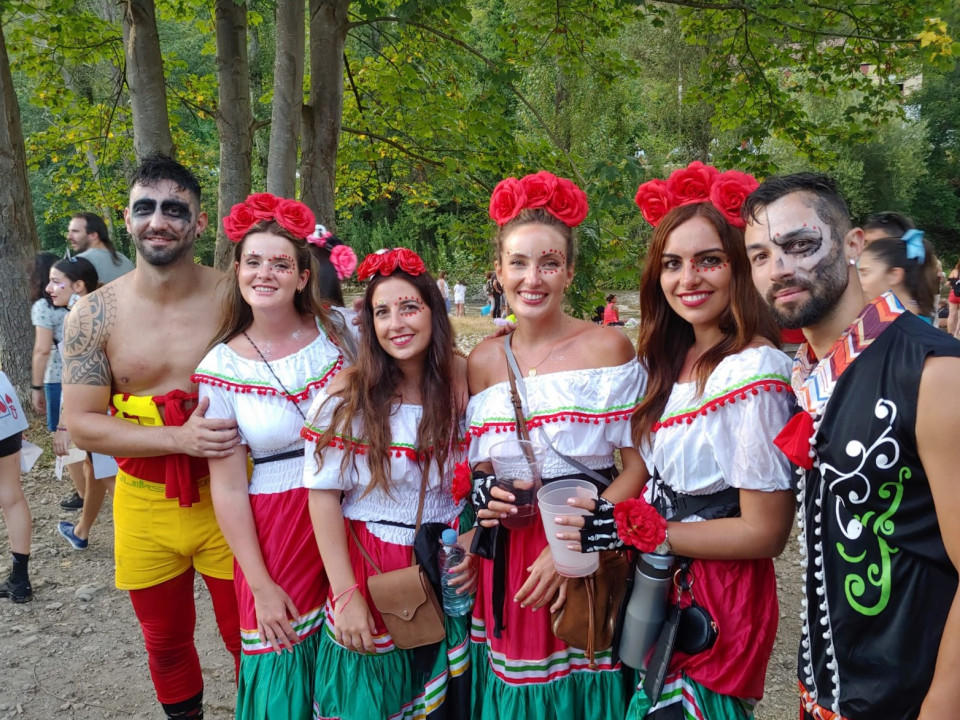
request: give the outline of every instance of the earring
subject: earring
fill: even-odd
[[[856,264],[856,260],[852,258],[848,260],[848,264],[851,266],[857,265]]]

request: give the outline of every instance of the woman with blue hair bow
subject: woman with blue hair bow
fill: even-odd
[[[934,322],[939,285],[937,261],[931,244],[924,237],[923,231],[911,228],[900,237],[886,237],[874,240],[863,250],[858,263],[859,276],[867,301],[871,300],[886,291],[892,291],[908,310],[930,323]]]

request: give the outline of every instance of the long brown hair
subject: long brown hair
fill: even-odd
[[[427,271],[413,277],[400,269],[389,275],[374,275],[367,286],[360,315],[360,341],[356,365],[344,372],[345,386],[326,401],[336,403],[329,424],[317,442],[315,456],[319,468],[323,465],[322,451],[336,437],[350,438],[354,433],[354,421],[359,419],[372,481],[366,492],[381,488],[389,494],[392,486],[389,467],[392,438],[389,421],[390,408],[400,400],[399,386],[402,375],[394,359],[380,346],[374,326],[372,300],[376,287],[388,278],[402,278],[415,286],[431,313],[431,335],[420,383],[422,415],[417,431],[416,445],[424,479],[429,471],[430,462],[434,461],[442,477],[452,447],[460,440],[458,416],[455,407],[453,385],[454,353],[454,335],[446,310],[445,302],[433,277]],[[350,464],[356,462],[357,447],[345,442],[345,452],[341,467],[345,471]]]
[[[780,343],[780,332],[775,320],[753,284],[742,231],[730,225],[719,211],[708,202],[677,207],[667,213],[655,231],[648,250],[640,284],[640,305],[641,323],[638,341],[638,357],[648,371],[647,393],[631,419],[634,442],[638,445],[645,439],[661,416],[684,363],[687,352],[695,340],[693,327],[670,307],[660,285],[661,259],[671,233],[688,220],[698,216],[710,223],[717,232],[731,268],[730,303],[719,318],[719,326],[724,338],[698,359],[694,366],[698,394],[702,394],[708,378],[725,357],[742,351],[759,335],[768,339],[777,347]]]
[[[298,238],[274,220],[264,220],[252,226],[242,240],[234,244],[233,260],[235,264],[240,262],[246,238],[255,233],[267,233],[280,236],[290,241],[294,246],[298,273],[305,269],[310,271],[309,279],[303,291],[295,294],[293,304],[299,315],[311,314],[318,318],[326,334],[353,359],[353,343],[341,315],[326,310],[319,284],[319,262],[315,247],[302,238]],[[207,352],[218,344],[226,342],[250,327],[253,321],[252,309],[241,294],[236,271],[232,269],[226,273],[224,280],[227,284],[227,291],[224,296],[219,327],[208,345]]]

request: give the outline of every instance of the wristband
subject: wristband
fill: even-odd
[[[62,431],[67,432],[67,428],[65,427],[59,426],[55,429],[58,431]]]
[[[41,391],[44,389],[42,385],[32,385],[31,384],[30,389],[36,391]]]

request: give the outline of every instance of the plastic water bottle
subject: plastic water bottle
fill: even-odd
[[[649,553],[642,553],[636,566],[634,584],[627,606],[624,618],[619,653],[621,661],[627,666],[640,670],[646,670],[646,656],[657,640],[666,617],[668,593],[672,583],[674,556]]]
[[[444,612],[447,616],[456,617],[466,615],[472,610],[474,599],[472,595],[467,593],[457,594],[458,586],[450,586],[448,582],[456,577],[449,571],[454,567],[462,563],[465,557],[465,550],[458,543],[458,535],[456,529],[448,528],[442,532],[439,559],[442,593],[442,600]]]

